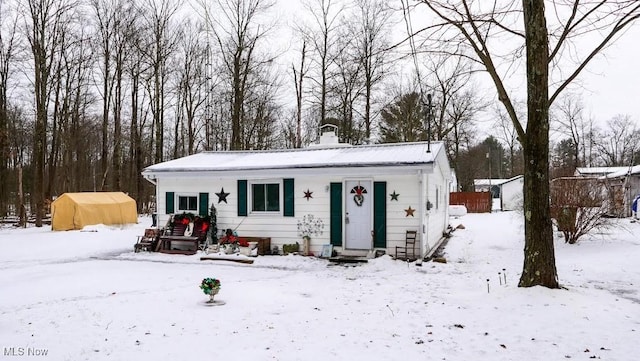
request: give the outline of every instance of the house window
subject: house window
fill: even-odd
[[[178,211],[185,212],[197,212],[198,210],[198,196],[178,195]]]
[[[255,183],[251,185],[252,199],[252,212],[280,212],[280,183]]]

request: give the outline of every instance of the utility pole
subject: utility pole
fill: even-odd
[[[427,104],[423,107],[425,107],[425,119],[427,131],[427,153],[430,153],[431,127],[431,123],[432,109],[433,108],[432,101],[432,96],[431,94],[427,94]]]

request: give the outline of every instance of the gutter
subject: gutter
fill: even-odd
[[[157,187],[157,179],[154,177],[150,175],[148,175],[142,174],[143,178],[152,184]]]

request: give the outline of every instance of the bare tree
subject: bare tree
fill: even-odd
[[[65,35],[61,43],[59,55],[52,84],[53,93],[52,106],[50,140],[47,168],[48,178],[45,195],[49,197],[67,191],[83,189],[82,181],[88,179],[89,164],[81,162],[80,153],[88,153],[93,150],[89,146],[79,150],[75,145],[79,144],[74,133],[78,125],[84,123],[86,115],[92,104],[93,98],[89,92],[92,66],[92,48],[82,21],[69,21],[65,30]],[[81,166],[76,174],[67,171],[61,172],[60,169],[71,169],[75,165]]]
[[[373,121],[372,111],[373,93],[376,86],[383,80],[386,73],[386,65],[389,61],[388,37],[392,13],[385,0],[356,0],[353,17],[356,21],[350,20],[350,31],[354,36],[354,46],[360,66],[363,82],[364,112],[363,116],[364,130],[363,138],[368,141],[371,137],[371,133]]]
[[[633,158],[638,148],[637,142],[640,135],[640,129],[636,126],[636,122],[632,120],[629,115],[617,115],[607,122],[607,128],[600,133],[599,140],[596,144],[599,153],[605,166],[629,166],[633,165]]]
[[[206,61],[206,45],[200,40],[202,32],[202,26],[199,24],[194,24],[190,22],[186,22],[182,27],[182,37],[183,41],[180,45],[182,58],[179,62],[178,71],[178,80],[179,106],[184,114],[185,125],[183,124],[184,132],[186,136],[186,154],[190,155],[197,151],[198,147],[199,132],[204,126],[203,117],[199,116],[207,96]],[[176,150],[178,147],[178,142],[176,138]],[[177,152],[173,156],[175,157],[179,156]]]
[[[274,57],[260,52],[260,44],[264,41],[274,25],[261,18],[270,11],[274,4],[273,0],[216,0],[217,11],[205,10],[205,21],[211,28],[220,53],[220,59],[229,91],[231,127],[230,149],[243,149],[243,127],[242,123],[245,116],[245,108],[250,89],[249,85],[263,68],[272,63]],[[207,2],[201,2],[201,6],[205,9],[209,9]]]
[[[446,115],[449,125],[446,132],[441,139],[445,140],[447,151],[451,160],[451,164],[454,169],[459,170],[457,160],[460,155],[462,150],[467,149],[473,141],[476,134],[476,118],[478,114],[485,107],[478,98],[476,89],[470,87],[452,98],[446,111]]]
[[[460,143],[470,140],[466,136],[474,125],[478,114],[486,107],[486,103],[479,94],[471,78],[473,71],[469,59],[448,55],[435,54],[426,59],[426,67],[432,80],[435,103],[435,110],[428,127],[431,131],[430,140],[448,140],[447,149],[452,161],[452,166],[456,167],[456,160],[460,153]]]
[[[45,162],[47,151],[47,129],[48,111],[51,95],[54,72],[52,71],[61,45],[67,23],[69,14],[76,5],[72,1],[60,0],[28,0],[25,4],[25,25],[27,36],[34,62],[34,75],[33,80],[35,104],[35,117],[32,166],[34,174],[31,204],[35,206],[35,225],[41,228],[45,210]]]
[[[6,6],[3,0],[0,0],[0,217],[5,216],[8,210],[9,196],[9,176],[8,167],[11,159],[9,129],[9,79],[13,71],[16,48],[18,40],[16,36],[18,22],[16,18],[9,18],[12,14]]]
[[[144,70],[143,63],[144,57],[142,53],[138,51],[131,51],[130,55],[126,57],[124,65],[130,85],[129,111],[130,115],[129,133],[130,137],[129,158],[130,165],[128,175],[134,182],[131,192],[137,200],[138,211],[141,212],[143,206],[149,199],[150,192],[145,191],[148,183],[142,178],[141,173],[145,164],[150,164],[153,160],[153,150],[152,139],[153,129],[149,132],[145,134],[145,130],[148,126],[148,110],[143,106],[144,102],[143,79]],[[145,35],[140,32],[133,30],[130,35],[130,44],[138,44],[142,43],[141,38]],[[134,28],[141,25],[134,22]]]
[[[126,60],[131,54],[135,48],[132,42],[133,33],[136,29],[135,23],[138,21],[141,15],[139,9],[132,0],[120,0],[116,5],[113,40],[113,49],[111,53],[113,58],[114,74],[113,115],[114,130],[113,135],[112,175],[112,185],[114,190],[123,190],[124,186],[122,182],[122,165],[124,157],[123,120],[123,114],[125,103],[125,94]]]
[[[552,110],[552,116],[558,132],[572,140],[573,152],[574,157],[573,161],[574,167],[584,166],[585,162],[588,137],[589,137],[589,121],[585,119],[584,106],[578,94],[568,93],[561,96]]]
[[[292,63],[292,71],[294,76],[294,80],[296,92],[296,136],[294,144],[294,148],[300,148],[302,145],[302,125],[303,87],[304,79],[306,76],[308,71],[308,67],[305,67],[305,62],[307,55],[306,40],[303,39],[302,44],[302,48],[300,54],[300,65],[298,69]]]
[[[335,65],[331,74],[332,83],[329,88],[332,100],[329,104],[331,105],[331,114],[333,115],[338,127],[338,137],[343,142],[353,144],[361,144],[369,139],[364,137],[365,131],[363,126],[356,117],[356,102],[361,95],[363,88],[362,76],[363,64],[359,59],[353,40],[348,32],[344,32],[337,44],[340,51],[335,55],[334,60]]]
[[[587,178],[557,178],[552,181],[551,186],[551,213],[558,230],[563,233],[566,243],[573,244],[577,243],[579,239],[593,231],[598,230],[602,230],[612,226],[607,216],[606,197],[606,191],[603,185],[597,179]]]
[[[431,38],[444,49],[445,44],[453,44],[445,50],[472,58],[487,71],[496,89],[499,101],[503,104],[513,123],[523,148],[525,163],[524,180],[525,243],[523,271],[518,286],[525,287],[540,285],[552,288],[558,288],[551,218],[549,210],[549,107],[565,88],[580,75],[589,62],[640,16],[640,4],[636,1],[603,1],[584,3],[577,1],[551,2],[553,9],[549,12],[552,22],[548,27],[545,12],[545,2],[536,0],[493,2],[484,4],[462,0],[453,2],[422,0],[421,2],[437,19]],[[507,75],[512,76],[515,68],[508,68],[516,63],[524,48],[526,56],[527,94],[527,122],[525,127],[516,112],[505,80]],[[578,52],[571,51],[571,47],[586,34],[595,41],[581,46]],[[563,72],[552,72],[560,62],[563,66]],[[514,44],[512,51],[505,51],[505,45]],[[500,54],[509,54],[509,59],[500,58]]]
[[[96,25],[96,40],[100,49],[101,61],[100,71],[102,76],[98,80],[98,84],[101,84],[102,111],[101,142],[102,147],[101,152],[101,174],[107,175],[109,163],[109,150],[110,146],[109,133],[109,116],[111,109],[111,103],[113,95],[114,80],[112,67],[111,63],[112,59],[112,50],[115,33],[117,29],[115,24],[118,10],[118,6],[113,6],[112,2],[103,0],[91,0],[91,7],[94,13],[94,17]],[[103,183],[99,189],[105,190],[105,184]]]
[[[344,8],[334,0],[309,0],[304,3],[307,10],[311,14],[312,22],[306,35],[314,53],[313,62],[315,75],[310,77],[311,80],[314,84],[312,93],[316,99],[315,103],[319,108],[319,115],[318,124],[325,124],[328,112],[327,106],[328,102],[330,71],[331,66],[333,62],[334,51],[334,47],[339,38],[338,37],[337,28],[340,15]]]
[[[149,31],[148,39],[139,39],[143,41],[137,50],[142,52],[149,68],[150,75],[148,79],[147,86],[150,97],[154,126],[154,162],[158,163],[164,160],[164,148],[165,116],[169,67],[168,62],[171,55],[176,50],[177,34],[173,21],[175,15],[179,8],[179,3],[174,0],[145,0],[143,13],[144,25]]]
[[[280,79],[270,72],[265,67],[249,86],[252,89],[246,102],[246,107],[242,130],[243,138],[243,149],[269,149],[274,148],[277,143],[278,119],[281,118],[281,109],[276,100],[280,85]]]
[[[496,105],[493,110],[496,118],[492,128],[493,130],[492,134],[504,144],[508,153],[507,158],[507,173],[511,176],[521,175],[523,170],[522,165],[522,149],[519,141],[518,140],[518,135],[509,116],[506,113],[503,107]],[[524,109],[526,105],[519,101],[514,101],[514,107],[516,114],[518,114],[519,119],[524,119],[526,113]]]
[[[17,171],[17,183],[15,187],[17,191],[15,202],[16,213],[19,218],[19,226],[26,227],[27,217],[23,188],[23,165],[27,163],[27,159],[30,155],[31,142],[33,139],[33,134],[32,132],[34,120],[26,117],[22,109],[11,105],[7,112],[8,130],[12,135],[9,141],[11,160]]]

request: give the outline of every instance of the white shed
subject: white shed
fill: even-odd
[[[443,142],[422,142],[351,146],[337,142],[333,131],[323,135],[319,144],[308,148],[255,151],[209,151],[149,166],[141,174],[156,187],[157,210],[159,224],[164,224],[173,213],[190,212],[206,214],[211,205],[216,206],[218,229],[235,229],[240,236],[255,237],[271,237],[271,247],[303,242],[298,225],[305,215],[313,215],[315,219],[321,219],[322,232],[311,237],[311,251],[317,256],[325,244],[331,244],[337,252],[352,251],[368,253],[374,250],[383,250],[394,256],[396,246],[404,246],[406,230],[417,230],[419,247],[415,256],[426,257],[442,239],[448,225],[448,196],[451,179],[451,171]]]
[[[485,192],[491,189],[493,201],[492,210],[498,210],[508,211],[521,209],[523,200],[523,191],[524,179],[522,174],[508,179],[478,179],[474,180],[474,187],[476,192]]]
[[[519,175],[511,178],[507,180],[500,185],[500,191],[501,209],[504,211],[510,211],[515,210],[522,209],[523,205],[523,195],[524,179],[523,175]]]

